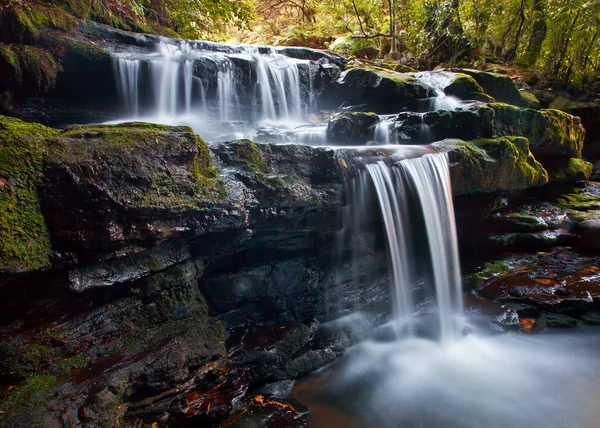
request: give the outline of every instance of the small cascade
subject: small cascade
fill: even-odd
[[[274,49],[251,46],[216,47],[205,43],[181,41],[168,43],[162,42],[157,45],[157,52],[150,54],[119,53],[115,58],[115,71],[124,107],[129,118],[141,118],[151,121],[178,124],[181,117],[201,121],[204,127],[207,121],[273,121],[304,122],[315,106],[314,78],[311,61],[291,58],[279,53]],[[142,90],[149,90],[142,101],[139,96]]]
[[[114,63],[115,67],[115,71],[118,77],[117,81],[119,94],[124,107],[127,112],[134,117],[139,116],[139,75],[140,61],[123,58],[120,58]]]
[[[416,73],[415,77],[433,88],[435,92],[435,97],[432,98],[430,102],[430,111],[443,110],[456,110],[465,107],[467,103],[455,97],[444,94],[444,89],[454,81],[455,77],[454,73],[442,71],[433,71],[431,72],[426,72]]]
[[[399,140],[397,131],[395,127],[395,115],[390,115],[388,116],[381,116],[381,120],[375,125],[373,135],[373,144],[389,145],[392,144],[399,144]]]
[[[415,283],[423,282],[428,295],[437,304],[437,321],[435,329],[441,341],[450,341],[461,336],[463,328],[461,320],[463,310],[459,259],[450,182],[448,158],[447,153],[431,153],[415,158],[399,160],[392,157],[368,163],[348,187],[353,194],[349,198],[360,213],[361,207],[369,204],[368,195],[375,193],[383,226],[389,263],[390,276],[393,292],[393,303],[394,317],[392,325],[398,338],[414,337],[417,333],[418,315],[413,297]],[[360,226],[369,223],[363,219],[346,228],[355,232]],[[414,262],[419,259],[425,260],[421,265]]]

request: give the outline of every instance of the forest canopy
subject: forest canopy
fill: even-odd
[[[487,64],[503,64],[534,72],[538,78],[555,85],[585,90],[600,85],[600,0],[281,0],[17,0],[8,0],[0,5],[0,9],[13,7],[30,8],[37,4],[51,5],[82,19],[91,19],[128,30],[168,34],[185,38],[198,38],[222,41],[306,46],[329,49],[348,56],[393,58],[409,65],[432,68],[438,66],[481,66]]]

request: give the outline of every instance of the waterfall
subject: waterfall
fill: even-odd
[[[399,143],[398,135],[395,126],[395,115],[391,115],[387,116],[382,116],[380,121],[375,125],[373,136],[373,143],[386,145],[395,144]]]
[[[429,72],[416,73],[415,77],[422,81],[434,89],[435,95],[431,100],[429,109],[433,111],[440,110],[456,110],[463,107],[468,104],[453,96],[446,95],[444,91],[445,88],[454,82],[455,77],[455,73],[440,71],[433,71]]]
[[[385,237],[393,295],[394,327],[397,337],[402,338],[415,336],[418,315],[413,298],[413,286],[418,281],[424,281],[431,297],[437,304],[437,330],[441,341],[450,341],[459,337],[463,328],[460,321],[463,310],[458,248],[450,182],[448,158],[446,153],[430,153],[414,159],[394,160],[386,159],[367,164],[357,177],[359,186],[353,184],[348,188],[354,193],[350,198],[357,207],[369,204],[367,188],[373,189],[377,200]],[[359,226],[370,222],[360,221],[347,228],[356,232]],[[423,268],[414,262],[420,256],[426,260]]]
[[[124,53],[116,55],[114,68],[124,108],[129,117],[143,116],[145,120],[179,124],[181,115],[204,121],[232,121],[247,120],[259,122],[265,120],[303,122],[315,106],[314,82],[316,77],[311,68],[311,61],[290,58],[279,53],[273,48],[262,48],[251,46],[237,46],[219,49],[206,43],[186,42],[173,43],[159,42],[156,52],[147,54]],[[138,95],[143,90],[148,92],[143,99],[146,105],[142,105]],[[143,72],[146,68],[143,64],[147,64],[148,76]],[[151,81],[143,81],[142,77]]]
[[[139,84],[138,80],[140,64],[140,61],[123,58],[118,58],[115,63],[115,69],[117,76],[118,91],[125,110],[130,116],[137,117],[139,114]]]

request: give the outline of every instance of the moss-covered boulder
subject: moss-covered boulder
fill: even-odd
[[[465,100],[476,100],[484,102],[493,102],[494,98],[486,93],[480,85],[469,75],[462,73],[456,73],[454,79],[444,90],[445,94],[453,96]]]
[[[527,139],[520,137],[504,137],[495,139],[481,139],[468,142],[456,140],[447,140],[435,144],[435,146],[448,150],[451,168],[451,177],[454,194],[461,195],[475,193],[509,192],[543,185],[548,182],[548,174],[540,163],[536,161],[530,151]]]
[[[494,114],[492,125],[493,136],[514,135],[524,136],[529,139],[532,153],[540,157],[581,157],[585,136],[585,131],[579,118],[558,110],[542,110],[524,109],[506,104],[496,103],[481,108],[489,108],[493,110]]]
[[[376,58],[380,53],[380,49],[373,39],[353,38],[350,35],[339,37],[332,42],[329,46],[329,51],[342,56],[347,57],[353,56],[360,58]]]
[[[347,71],[339,81],[334,84],[324,96],[323,102],[327,105],[334,107],[344,104],[349,105],[365,105],[367,110],[385,114],[398,112],[403,108],[409,108],[418,109],[421,100],[432,97],[436,94],[432,88],[410,75],[376,67],[369,67],[365,68],[353,68]]]
[[[356,144],[364,144],[373,139],[374,126],[378,123],[380,119],[375,113],[357,112],[343,112],[334,115],[329,119],[326,133],[328,142],[336,144],[347,144],[351,145]]]
[[[458,73],[446,70],[436,70],[417,73],[415,76],[448,95],[464,100],[470,100],[486,102],[493,102],[494,98],[486,94],[482,88],[472,76],[462,73]]]
[[[68,128],[55,137],[47,139],[47,166],[41,196],[45,215],[55,250],[72,256],[77,263],[135,252],[187,231],[205,227],[193,218],[207,205],[225,201],[226,195],[218,170],[214,167],[211,153],[205,143],[188,128],[136,123],[119,125],[79,126]]]
[[[561,110],[572,115],[579,117],[586,131],[585,145],[583,151],[584,155],[591,159],[595,159],[600,158],[600,102],[596,101],[580,102],[576,100],[562,96],[559,96],[551,102],[549,107],[553,109]]]
[[[19,272],[39,269],[49,266],[50,242],[47,228],[41,211],[38,190],[43,178],[45,147],[45,138],[57,135],[58,131],[36,124],[29,124],[16,119],[0,116],[0,272]]]
[[[589,179],[592,173],[593,165],[580,158],[544,158],[539,160],[549,173],[549,183],[572,183]]]
[[[529,108],[540,108],[539,103],[533,94],[526,93],[518,88],[509,76],[493,73],[470,69],[459,69],[454,71],[471,76],[483,89],[485,93],[493,97],[496,101],[511,104],[517,106]]]

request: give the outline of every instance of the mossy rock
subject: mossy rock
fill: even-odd
[[[494,98],[496,101],[526,108],[539,108],[539,104],[533,95],[520,90],[509,76],[493,73],[470,69],[458,69],[457,72],[471,76],[483,89],[485,93]]]
[[[344,112],[333,115],[329,120],[326,132],[328,141],[340,144],[364,144],[373,139],[373,128],[380,120],[378,116],[374,113],[362,112]]]
[[[26,45],[8,46],[0,43],[0,69],[2,72],[3,78],[0,84],[0,89],[8,91],[13,91],[18,86],[24,95],[35,95],[46,92],[55,86],[58,73],[63,69],[50,51],[39,47]]]
[[[118,201],[132,208],[155,208],[174,210],[198,209],[203,203],[223,201],[226,197],[225,190],[217,169],[213,166],[211,153],[205,142],[188,127],[178,127],[141,123],[127,123],[129,124],[80,126],[67,128],[60,136],[48,140],[50,162],[65,167],[82,167],[92,162],[97,163],[98,179],[106,180],[103,185],[108,186]],[[173,163],[173,168],[177,167],[181,168],[176,175],[166,169],[163,162]],[[137,184],[130,175],[137,172]],[[114,178],[120,176],[125,180],[113,182]]]
[[[589,180],[594,165],[579,158],[554,158],[552,159],[540,159],[541,162],[547,170],[549,174],[549,182],[554,184],[561,183],[572,183],[580,181]]]
[[[530,151],[527,139],[520,137],[503,137],[495,139],[480,139],[467,142],[456,140],[446,140],[433,145],[449,150],[451,177],[454,194],[489,193],[521,190],[546,184],[548,180],[548,174],[542,166],[533,156]]]
[[[353,38],[349,35],[340,37],[339,37],[329,45],[329,51],[342,56],[347,57],[353,56],[361,58],[377,58],[380,54],[379,48],[372,39]]]
[[[456,73],[452,82],[444,90],[444,94],[452,96],[465,100],[475,100],[485,102],[495,102],[494,98],[486,94],[481,86],[477,83],[473,77],[463,73]]]
[[[416,108],[422,100],[435,96],[435,91],[430,87],[409,74],[395,72],[387,69],[369,66],[363,66],[349,69],[340,81],[333,86],[333,95],[329,101],[334,103],[336,107],[343,103],[351,105],[365,104],[369,110],[382,114],[398,112],[401,108]]]
[[[541,110],[525,109],[502,103],[495,103],[481,108],[491,108],[494,112],[492,126],[494,136],[515,135],[523,136],[529,139],[531,150],[537,157],[572,157],[577,158],[581,157],[585,136],[585,131],[579,118],[558,110]]]
[[[43,178],[44,158],[45,153],[44,139],[59,134],[57,131],[38,124],[25,123],[17,119],[0,116],[0,272],[21,272],[40,269],[49,266],[50,241],[48,231],[41,211],[37,188]]]

